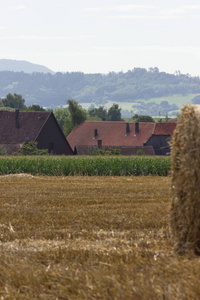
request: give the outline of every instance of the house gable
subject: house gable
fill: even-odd
[[[170,145],[169,147],[170,137],[172,136],[168,135],[152,135],[145,145],[146,146],[152,146],[154,150],[156,155],[166,155],[170,153]]]
[[[51,151],[56,154],[59,155],[63,154],[68,155],[73,155],[73,152],[62,131],[56,119],[53,114],[54,113],[51,113],[44,124],[35,140],[38,142],[38,148],[41,149],[48,149],[50,153]]]
[[[54,144],[58,143],[56,147],[56,154],[72,154],[72,151],[63,134],[52,112],[22,112],[17,110],[15,111],[0,111],[0,145],[4,146],[7,150],[9,154],[14,152],[19,148],[21,144],[27,140],[40,143],[39,149],[46,149],[46,145],[50,146],[49,145],[52,141],[52,135],[54,138],[53,142]],[[41,142],[45,140],[45,143]],[[46,141],[49,140],[49,142]],[[45,147],[42,146],[45,145]]]
[[[151,136],[147,142],[144,144],[147,146],[152,146],[154,149],[156,155],[168,155],[170,152],[170,140],[174,130],[176,126],[176,122],[167,122],[165,123],[155,123],[155,127],[153,132]]]
[[[28,137],[29,141],[35,141],[36,138],[41,128],[51,113],[47,112],[32,112],[10,111],[0,111],[0,143],[3,144],[14,144],[23,143]]]

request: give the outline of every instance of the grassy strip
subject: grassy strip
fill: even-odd
[[[23,173],[36,174],[54,176],[73,176],[78,175],[85,176],[83,175],[92,176],[130,176],[151,175],[168,176],[171,166],[170,157],[124,157],[120,156],[104,157],[91,157],[85,156],[77,157],[59,156],[55,157],[43,156],[38,156],[32,157],[0,157],[0,175]]]

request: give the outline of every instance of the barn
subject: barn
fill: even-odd
[[[42,111],[35,112],[27,111],[5,111],[1,110],[0,113],[0,146],[2,146],[6,149],[8,154],[11,154],[21,148],[22,143],[26,141],[33,142],[37,142],[38,149],[48,149],[48,151],[58,155],[64,154],[65,155],[72,155],[73,152],[62,131],[57,121],[52,112]]]
[[[75,154],[89,154],[93,148],[104,148],[105,150],[118,146],[120,149],[122,154],[127,155],[132,155],[136,154],[138,150],[142,150],[147,155],[165,155],[170,152],[169,142],[176,126],[176,122],[160,123],[146,123],[148,122],[141,123],[114,121],[85,121],[70,133],[67,138],[68,142]]]

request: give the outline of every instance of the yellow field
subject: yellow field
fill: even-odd
[[[170,177],[47,177],[18,174],[20,175],[0,176],[0,299],[127,299],[199,299],[200,291],[200,281],[199,277],[200,265],[199,258],[192,255],[180,257],[174,253],[171,237],[169,216],[170,206]]]

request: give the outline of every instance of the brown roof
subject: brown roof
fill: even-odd
[[[52,112],[19,112],[19,127],[17,130],[16,125],[16,112],[14,111],[0,111],[0,144],[14,144],[23,143],[28,137],[29,141],[35,141],[42,128],[49,117],[51,113]]]
[[[175,130],[176,123],[139,123],[139,133],[135,135],[135,123],[129,123],[117,121],[85,121],[71,132],[68,136],[67,139],[72,149],[74,150],[76,145],[97,146],[97,140],[102,140],[102,146],[143,146],[149,139],[153,135],[163,135],[168,136],[172,135],[174,128]],[[126,134],[126,127],[128,123],[130,133]],[[94,137],[94,131],[97,130],[97,135],[98,136]]]
[[[158,123],[154,123],[156,124],[155,129],[153,134],[156,135],[172,135],[174,130],[176,126],[176,122],[174,120],[174,122]]]

